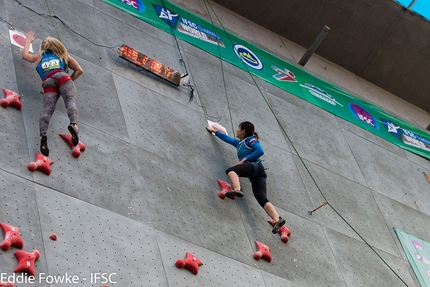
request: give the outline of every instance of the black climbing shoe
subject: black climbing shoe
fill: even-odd
[[[279,220],[276,223],[273,229],[272,228],[272,233],[274,234],[278,233],[281,227],[286,223],[285,220],[280,217],[279,216]]]
[[[226,197],[233,198],[235,196],[239,197],[243,197],[244,194],[243,193],[242,189],[239,191],[234,191],[234,190],[226,192],[225,195]]]
[[[47,157],[49,156],[49,151],[47,143],[47,138],[45,135],[41,137],[40,144],[40,150],[43,155]]]
[[[68,129],[71,135],[72,135],[72,139],[71,139],[73,146],[75,146],[79,143],[79,139],[78,134],[79,133],[77,124],[75,123],[71,123],[68,127]]]

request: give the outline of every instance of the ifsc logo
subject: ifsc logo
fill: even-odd
[[[145,7],[141,0],[119,0],[119,1],[128,5],[132,7],[140,12],[144,12],[145,11]]]
[[[263,69],[263,65],[259,58],[254,54],[251,50],[244,46],[239,44],[237,44],[233,47],[236,54],[245,64],[254,69],[259,70]]]

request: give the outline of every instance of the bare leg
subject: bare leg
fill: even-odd
[[[242,190],[241,189],[240,185],[239,176],[233,171],[231,171],[227,174],[232,184],[233,190],[238,191]]]
[[[267,202],[264,206],[263,208],[266,212],[275,222],[276,223],[279,219],[280,218],[274,206],[269,202]]]

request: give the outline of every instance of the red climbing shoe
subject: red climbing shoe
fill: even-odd
[[[78,127],[76,123],[71,123],[68,127],[68,129],[70,133],[72,136],[72,142],[73,146],[76,146],[79,142],[79,138],[78,136],[79,132]]]
[[[272,228],[272,233],[274,234],[278,233],[281,227],[286,223],[285,220],[280,217],[279,218],[279,219],[274,226],[273,230]]]
[[[42,135],[44,136],[41,136],[40,145],[40,150],[43,155],[47,157],[49,156],[49,151],[47,143],[47,139],[46,135]]]
[[[226,192],[225,195],[226,197],[233,198],[235,196],[239,197],[243,197],[244,194],[243,193],[242,189],[238,191],[236,191],[234,190]]]

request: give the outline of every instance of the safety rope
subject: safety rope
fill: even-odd
[[[48,0],[45,0],[45,1],[49,14],[50,17],[55,30],[59,41],[62,42],[57,28],[53,17],[48,3]]]
[[[217,40],[217,45],[220,63],[222,75],[223,82],[225,95],[227,103],[232,131],[232,136],[233,134],[235,138],[235,130],[233,122],[232,113],[229,99],[228,94],[226,87],[226,83],[224,70],[222,57],[221,54],[221,50],[219,42]],[[212,27],[214,28],[215,26],[209,10],[206,3],[207,1],[208,0],[204,0],[205,7],[211,21]]]
[[[379,254],[354,228],[336,209],[333,205],[330,204],[325,195],[317,183],[315,179],[305,163],[303,159],[290,138],[284,128],[270,104],[264,95],[261,89],[246,64],[242,62],[243,65],[246,71],[250,76],[254,84],[257,88],[264,101],[274,117],[280,128],[284,136],[292,146],[295,152],[311,178],[316,187],[327,204],[353,231],[380,259],[396,276],[405,286],[409,286],[407,284],[397,273]],[[217,19],[231,44],[233,43],[222,22],[216,13],[211,5],[208,0],[203,0],[207,8],[206,2],[209,5],[213,13]],[[213,26],[213,21],[210,13],[208,13],[210,18]],[[222,61],[221,52],[219,55],[220,60]],[[226,85],[224,80],[224,89],[227,89]],[[230,109],[230,105],[228,108]]]

